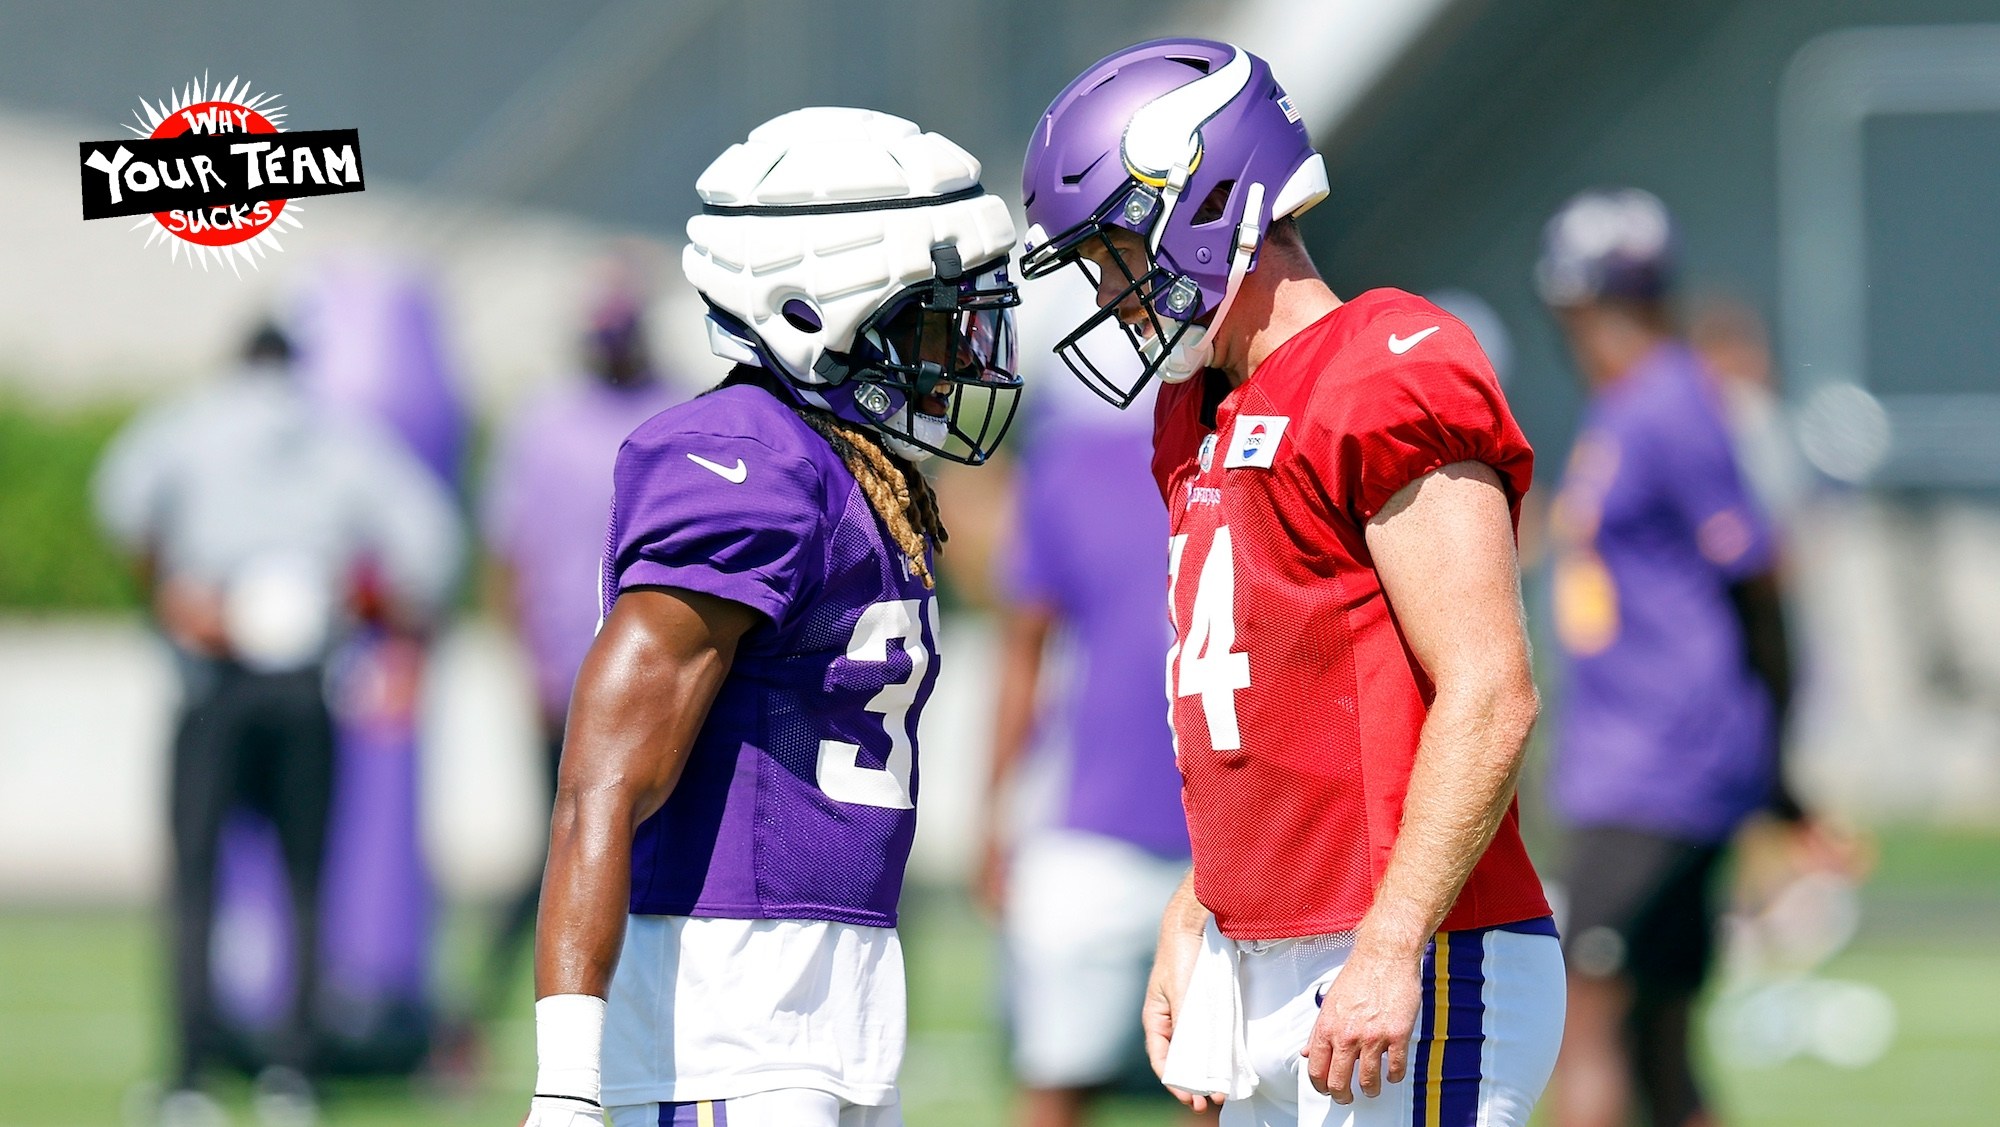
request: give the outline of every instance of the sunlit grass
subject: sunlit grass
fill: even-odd
[[[2000,907],[1993,874],[2000,871],[2000,841],[1991,837],[1904,833],[1887,841],[1860,940],[1825,969],[1827,976],[1872,984],[1887,994],[1898,1010],[1898,1034],[1886,1056],[1866,1068],[1849,1070],[1812,1060],[1756,1070],[1712,1059],[1706,1073],[1731,1124],[1782,1127],[1843,1123],[1925,1124],[1946,1127],[1991,1123],[2000,1095]],[[148,912],[0,911],[0,1127],[103,1127],[121,1122],[128,1097],[161,1072],[165,1041],[161,947]],[[1009,1095],[1000,1033],[994,1021],[996,987],[992,937],[959,895],[914,896],[904,915],[912,1007],[911,1044],[903,1076],[906,1119],[915,1127],[996,1127],[1008,1120]],[[348,1081],[329,1088],[328,1127],[517,1123],[533,1073],[526,970],[522,969],[519,1012],[486,1028],[484,1078],[469,1091],[454,1093],[404,1081]],[[1175,1123],[1172,1104],[1138,1093],[1107,1100],[1100,1123],[1130,1126]],[[453,980],[476,946],[480,916],[460,912],[446,938],[443,967]],[[241,1082],[222,1089],[240,1122],[249,1122]]]

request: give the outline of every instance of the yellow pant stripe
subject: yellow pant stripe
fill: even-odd
[[[1425,1127],[1440,1127],[1444,1076],[1445,1043],[1448,1036],[1450,971],[1448,933],[1440,930],[1434,938],[1434,954],[1435,982],[1432,1001],[1433,1031],[1429,1049],[1428,1076],[1424,1078],[1427,1088]]]

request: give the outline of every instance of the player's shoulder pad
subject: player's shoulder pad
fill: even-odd
[[[621,446],[613,476],[619,507],[630,510],[643,497],[688,496],[742,513],[800,506],[818,511],[836,490],[839,461],[826,442],[788,406],[760,388],[733,385],[661,411],[634,430]]]
[[[1368,292],[1355,300],[1367,303],[1360,311],[1366,315],[1341,350],[1341,359],[1365,374],[1399,370],[1412,378],[1468,378],[1497,386],[1497,377],[1472,331],[1460,321],[1425,298],[1399,290],[1384,289]]]
[[[1332,370],[1339,376],[1317,385],[1307,427],[1329,450],[1328,491],[1360,519],[1371,519],[1398,489],[1437,467],[1457,461],[1484,461],[1506,478],[1515,497],[1526,492],[1532,471],[1532,453],[1513,420],[1493,371],[1468,327],[1436,306],[1415,295],[1391,290],[1361,294]]]
[[[716,390],[660,411],[634,430],[624,442],[621,458],[709,450],[752,457],[776,457],[785,462],[808,461],[826,443],[792,409],[767,392],[752,386],[733,386]]]

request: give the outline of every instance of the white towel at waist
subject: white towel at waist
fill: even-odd
[[[1249,1061],[1238,968],[1239,958],[1237,943],[1221,935],[1212,916],[1204,931],[1204,945],[1193,966],[1178,1010],[1162,1076],[1165,1085],[1193,1094],[1218,1095],[1235,1101],[1249,1097],[1258,1081]]]

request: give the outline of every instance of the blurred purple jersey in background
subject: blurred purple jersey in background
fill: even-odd
[[[1557,630],[1569,672],[1555,727],[1554,798],[1571,825],[1642,827],[1690,842],[1719,842],[1770,796],[1774,778],[1774,720],[1770,695],[1748,665],[1742,627],[1731,605],[1728,586],[1773,566],[1773,536],[1738,472],[1711,379],[1690,349],[1671,343],[1660,347],[1589,404],[1552,516]]]
[[[1031,441],[1021,460],[1014,540],[1003,557],[1002,588],[1013,603],[1045,605],[1058,613],[1067,636],[1071,675],[1047,698],[1035,741],[1043,752],[1064,757],[1066,782],[1054,813],[1054,825],[1121,839],[1161,857],[1188,857],[1189,843],[1164,696],[1163,671],[1172,636],[1165,605],[1168,530],[1166,513],[1149,468],[1152,453],[1150,395],[1122,412],[1098,400],[1065,372],[1055,371],[1039,389]]]
[[[576,379],[524,404],[500,440],[483,502],[483,531],[489,549],[511,569],[513,604],[533,670],[542,715],[558,724],[566,710],[572,683],[593,638],[599,611],[599,572],[605,527],[612,500],[612,473],[620,443],[641,424],[676,401],[673,393],[654,381],[619,387],[595,379]]]

